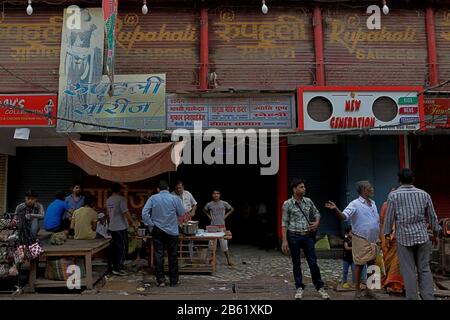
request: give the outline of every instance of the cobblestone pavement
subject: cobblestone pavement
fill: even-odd
[[[107,276],[97,285],[95,290],[75,293],[66,289],[59,291],[53,290],[41,291],[35,294],[22,294],[14,299],[104,299],[139,300],[143,299],[162,300],[232,300],[236,299],[255,300],[293,300],[295,291],[292,273],[292,266],[290,258],[275,250],[269,251],[260,250],[252,246],[232,245],[230,250],[235,266],[229,268],[225,263],[224,253],[218,252],[216,273],[209,275],[198,275],[180,274],[180,284],[176,287],[157,287],[153,276],[148,267],[146,258],[127,261],[126,266],[129,275],[125,277],[113,276]],[[342,260],[338,259],[319,259],[318,261],[327,290],[333,300],[348,300],[354,298],[354,290],[335,290],[341,276]],[[302,259],[302,266],[306,287],[304,299],[320,299],[311,282],[309,269],[304,259]],[[377,292],[378,299],[404,299],[397,297],[392,297],[382,292]]]
[[[231,246],[230,251],[235,266],[227,267],[223,253],[218,252],[216,272],[212,275],[180,275],[180,285],[176,287],[157,288],[155,282],[154,277],[148,272],[146,260],[127,261],[127,270],[131,272],[130,276],[126,278],[120,277],[110,277],[99,291],[103,295],[120,295],[124,297],[133,297],[153,299],[187,299],[192,300],[203,299],[293,299],[295,291],[292,273],[291,258],[278,251],[265,251],[249,246]],[[352,299],[354,294],[351,290],[340,292],[335,290],[341,276],[342,261],[338,259],[319,259],[318,262],[321,269],[322,277],[327,287],[332,299]],[[310,272],[306,262],[302,264],[306,287],[304,299],[320,299],[311,283]],[[380,292],[377,296],[381,299],[399,299]]]

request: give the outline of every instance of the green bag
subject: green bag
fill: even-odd
[[[316,242],[315,247],[316,250],[331,250],[330,245],[327,234],[324,237]]]

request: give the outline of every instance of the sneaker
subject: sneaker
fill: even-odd
[[[342,286],[343,289],[350,289],[350,286],[346,281]]]
[[[159,282],[161,283],[158,283],[158,287],[164,287],[167,285],[163,282]]]
[[[303,297],[303,292],[304,292],[303,288],[298,288],[296,291],[295,295],[295,299],[298,300],[302,299]]]
[[[328,293],[326,292],[324,288],[320,288],[318,291],[318,292],[322,299],[330,299],[330,297]]]

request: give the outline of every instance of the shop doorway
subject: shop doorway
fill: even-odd
[[[425,136],[411,137],[411,168],[415,174],[415,184],[418,188],[422,188],[430,194],[437,214],[440,219],[446,218],[450,218],[450,198],[448,194],[448,182],[450,175],[447,168],[450,160],[450,143],[448,135],[436,135],[434,136]]]
[[[277,233],[277,216],[276,205],[277,191],[276,176],[260,175],[260,167],[256,165],[189,165],[183,164],[178,167],[177,173],[170,173],[170,181],[172,186],[177,180],[182,180],[186,189],[191,192],[198,203],[197,213],[194,219],[199,221],[200,228],[205,228],[209,223],[209,219],[203,212],[203,208],[211,199],[212,190],[218,187],[221,191],[221,199],[228,202],[234,207],[235,211],[226,221],[226,225],[233,235],[232,243],[252,245],[267,249],[274,249],[278,246]]]

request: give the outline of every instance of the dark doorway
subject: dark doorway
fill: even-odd
[[[170,175],[171,185],[177,180],[182,180],[186,189],[191,192],[198,203],[197,213],[194,219],[200,221],[200,229],[209,224],[209,219],[203,212],[203,207],[210,201],[213,188],[219,188],[221,192],[221,199],[228,202],[234,207],[235,211],[226,221],[226,225],[233,235],[232,243],[250,244],[269,249],[277,247],[277,230],[276,201],[277,192],[276,175],[270,176],[264,176],[260,174],[260,167],[256,165],[189,165],[181,164],[177,172]],[[263,209],[262,202],[267,209]]]

